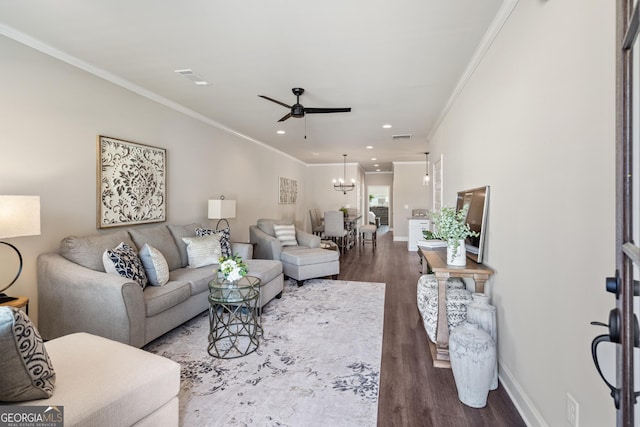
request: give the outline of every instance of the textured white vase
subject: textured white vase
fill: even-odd
[[[477,325],[491,336],[497,348],[497,334],[496,311],[495,307],[489,304],[489,298],[487,295],[480,293],[472,293],[472,302],[467,305],[467,321]],[[495,390],[498,386],[498,374],[497,363],[496,363],[492,380],[490,387],[491,390]]]
[[[449,353],[451,365],[458,393],[459,400],[466,405],[475,408],[485,407],[493,376],[496,359],[496,353],[495,344],[489,334],[474,324],[465,322],[451,331],[449,342]]]
[[[466,251],[465,240],[461,239],[454,255],[453,251],[453,247],[451,245],[447,245],[447,264],[453,266],[466,266]]]

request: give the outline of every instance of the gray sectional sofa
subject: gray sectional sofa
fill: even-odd
[[[63,239],[58,252],[41,254],[38,258],[39,329],[44,339],[48,340],[76,332],[86,332],[138,347],[142,346],[208,309],[208,283],[214,277],[216,265],[196,268],[187,267],[188,261],[187,248],[181,237],[195,236],[195,230],[200,224],[178,225],[161,225],[139,226],[104,234],[84,237],[71,236]],[[136,282],[118,275],[106,273],[103,264],[103,254],[106,249],[114,248],[122,242],[139,250],[146,243],[159,250],[166,260],[170,271],[169,282],[163,286],[148,286],[144,289]],[[245,243],[232,243],[232,251],[241,255],[248,265],[249,274],[262,280],[259,308],[282,293],[284,285],[282,263],[276,260],[252,260],[252,245]]]

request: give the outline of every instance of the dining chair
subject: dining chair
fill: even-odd
[[[309,210],[311,220],[312,232],[314,235],[322,236],[324,232],[324,226],[320,214],[320,210],[316,208],[313,208]]]
[[[344,225],[344,214],[340,211],[325,211],[324,216],[324,234],[325,238],[335,241],[339,246],[341,254],[344,253],[346,246],[347,231]]]

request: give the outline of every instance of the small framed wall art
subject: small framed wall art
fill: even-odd
[[[98,136],[97,141],[97,228],[105,228],[146,223],[161,222],[166,220],[166,150],[154,147],[117,139],[105,136]]]
[[[279,177],[279,204],[295,204],[297,200],[297,181],[289,178]]]

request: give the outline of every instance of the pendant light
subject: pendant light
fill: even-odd
[[[429,162],[428,158],[429,152],[425,152],[426,160],[426,172],[423,178],[423,182],[421,183],[425,186],[428,185],[430,180],[429,171]]]
[[[337,191],[342,191],[346,196],[347,191],[352,191],[355,187],[355,181],[353,178],[350,185],[345,183],[346,171],[346,158],[347,154],[343,154],[344,158],[344,164],[343,177],[338,180],[334,179],[333,181],[334,189]]]

